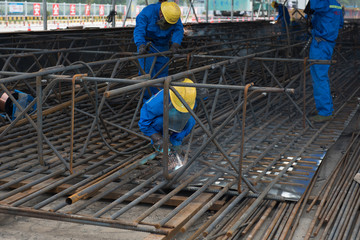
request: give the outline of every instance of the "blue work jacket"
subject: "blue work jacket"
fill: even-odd
[[[154,53],[161,52],[169,50],[169,45],[170,41],[177,44],[181,45],[184,31],[183,26],[180,17],[176,24],[173,24],[169,29],[165,30],[161,30],[159,26],[156,23],[160,18],[159,14],[161,6],[161,3],[157,3],[155,4],[151,4],[144,8],[139,14],[136,19],[136,26],[134,30],[134,41],[136,45],[138,50],[140,45],[144,44],[146,45],[149,41],[153,45],[149,48],[148,53]],[[164,67],[168,62],[170,58],[163,56],[158,56],[156,59],[155,64],[151,73],[151,78],[155,78],[155,74],[159,78],[168,76],[168,66]],[[155,57],[149,57],[145,58],[140,58],[139,61],[140,65],[145,72],[149,73],[153,63]],[[144,99],[145,101],[158,92],[157,88],[150,87],[151,95],[145,90]],[[139,75],[143,75],[142,74],[139,70]]]
[[[157,3],[155,4],[151,4],[144,8],[139,14],[136,19],[136,26],[134,30],[134,41],[137,47],[150,41],[161,51],[167,51],[169,48],[169,42],[181,44],[182,42],[184,30],[180,17],[176,24],[173,24],[169,29],[165,30],[161,30],[159,26],[155,23],[160,19],[159,15],[161,3]]]
[[[327,41],[331,42],[335,42],[338,36],[339,29],[343,27],[344,22],[342,8],[340,4],[335,0],[310,0],[310,8],[315,11],[313,15],[311,20],[313,29],[312,30],[312,34],[314,38],[316,37],[321,38]]]
[[[284,7],[285,13],[284,15],[283,6],[283,4],[278,4],[278,14],[275,19],[275,21],[280,20],[282,21],[282,25],[286,26],[285,25],[284,18],[285,18],[285,20],[288,26],[290,25],[290,18],[289,13],[287,7]],[[285,15],[285,17],[283,16]]]
[[[162,90],[152,97],[146,102],[144,104],[141,109],[140,114],[140,119],[138,123],[140,129],[146,136],[150,136],[154,134],[154,133],[158,133],[163,134],[163,103],[164,91]],[[195,119],[191,116],[184,128],[181,132],[177,133],[175,132],[170,135],[170,142],[175,146],[181,145],[182,141],[191,131],[195,124]]]

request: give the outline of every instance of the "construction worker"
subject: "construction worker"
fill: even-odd
[[[150,137],[154,148],[157,151],[162,152],[163,140],[162,134],[163,134],[163,104],[164,91],[162,90],[145,102],[141,109],[139,124],[140,129],[145,135]],[[169,125],[170,141],[171,145],[170,148],[180,153],[182,141],[191,131],[195,124],[195,120],[177,97],[174,92],[170,90]],[[179,86],[175,88],[182,97],[191,108],[194,110],[196,98],[196,88],[192,87],[181,87]],[[193,81],[185,77],[184,83],[193,83]]]
[[[0,114],[1,117],[6,118],[6,114],[7,115],[9,119],[14,120],[19,116],[20,116],[22,111],[21,111],[15,103],[14,104],[6,92],[2,92],[4,93],[0,93],[0,112],[5,112],[2,114]],[[12,94],[22,108],[25,109],[34,99],[31,95],[15,89],[11,94]],[[29,114],[35,111],[38,105],[34,104],[32,108],[27,112]],[[21,117],[24,118],[24,116]]]
[[[332,55],[336,40],[338,36],[339,29],[343,27],[343,14],[341,5],[335,0],[310,0],[310,9],[312,30],[311,28],[312,41],[310,47],[309,59],[327,60],[331,60]],[[330,65],[323,65],[315,64],[310,67],[311,77],[312,75],[313,93],[317,111],[317,115],[310,118],[313,122],[321,122],[330,120],[332,118],[333,110],[333,104],[330,87],[328,72]]]
[[[149,5],[140,12],[136,19],[136,26],[134,30],[134,40],[139,54],[154,53],[168,51],[169,49],[169,43],[171,42],[170,50],[175,54],[178,50],[182,41],[184,32],[182,23],[180,17],[181,11],[178,5],[174,2],[160,1],[158,3]],[[168,76],[168,66],[166,66],[158,75],[158,73],[169,60],[169,58],[164,56],[157,56],[156,62],[151,73],[151,79],[157,74],[157,78]],[[154,57],[148,57],[139,59],[140,64],[147,74],[149,73],[154,59]],[[152,95],[156,94],[159,89],[152,87],[150,89]],[[144,99],[146,100],[152,96],[145,90]]]
[[[276,9],[278,11],[278,15],[275,18],[275,22],[277,23],[281,23],[282,27],[282,31],[285,32],[286,32],[286,24],[289,28],[290,24],[290,16],[287,7],[286,7],[282,4],[280,4],[275,1],[274,0],[271,4],[272,8]]]

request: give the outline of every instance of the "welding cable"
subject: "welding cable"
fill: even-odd
[[[99,124],[101,119],[100,118],[100,114],[98,108],[98,101],[99,95],[98,90],[97,83],[95,80],[95,90],[94,88],[95,96],[95,101],[94,105],[95,109],[95,118],[97,128],[100,136],[105,145],[112,151],[120,155],[124,155],[133,154],[143,150],[149,148],[150,144],[150,143],[142,147],[135,150],[129,151],[119,151],[114,148],[108,143],[103,134],[101,130],[100,124]],[[87,63],[83,62],[76,62],[82,64],[88,68],[90,70],[91,70],[93,77],[95,77],[95,75],[91,68]],[[88,91],[88,89],[85,90]],[[104,125],[106,124],[104,123],[103,123]]]
[[[95,87],[94,91],[95,99],[95,103],[92,98],[90,93],[86,85],[86,81],[83,81],[84,83],[85,90],[91,99],[95,109],[95,119],[97,128],[100,136],[105,145],[112,151],[120,155],[124,155],[133,154],[148,148],[150,147],[151,143],[148,144],[143,147],[130,151],[119,151],[112,147],[106,140],[101,130],[100,123],[99,125],[100,119],[98,108],[98,100],[99,96],[97,83],[98,82],[94,81]],[[72,65],[77,64],[81,64],[85,66],[90,72],[93,77],[97,77],[96,76],[90,65],[86,63],[81,61],[78,61],[71,64]]]

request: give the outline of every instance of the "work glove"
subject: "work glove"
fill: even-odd
[[[146,54],[147,52],[147,48],[145,44],[141,44],[139,47],[138,53],[140,54],[138,55]]]
[[[163,152],[163,141],[162,137],[160,133],[155,133],[150,136],[151,140],[152,138],[153,143],[153,147],[155,150],[155,151],[159,152]]]
[[[173,43],[171,47],[170,48],[170,52],[171,50],[173,54],[177,53],[179,49],[180,45],[177,43]]]

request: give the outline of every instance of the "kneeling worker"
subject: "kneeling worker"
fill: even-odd
[[[162,152],[163,142],[163,105],[164,91],[162,90],[147,101],[141,108],[139,124],[140,129],[145,135],[150,137],[154,148],[157,151]],[[182,140],[190,133],[195,124],[195,120],[191,115],[172,90],[170,90],[170,94],[169,109],[169,126],[170,142],[171,144],[170,149],[179,153],[181,149]],[[186,87],[178,86],[174,87],[190,107],[194,110],[196,98],[196,88],[192,87]],[[193,83],[193,81],[186,78],[182,83]]]

